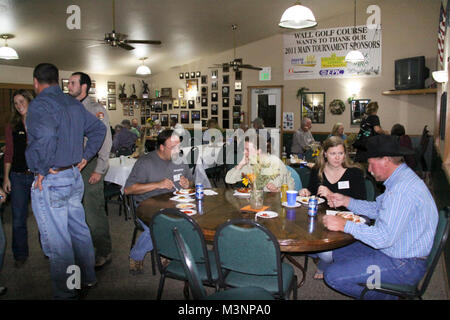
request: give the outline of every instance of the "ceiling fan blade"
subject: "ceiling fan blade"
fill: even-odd
[[[96,47],[104,45],[103,43],[97,43],[99,44],[95,44],[87,46],[86,48],[89,48]]]
[[[243,68],[255,70],[262,70],[262,68],[246,64],[244,65],[240,65],[239,68]]]
[[[222,64],[215,64],[212,66],[208,68],[213,68],[215,69],[220,68],[225,66],[225,67],[229,65],[226,63]]]
[[[127,43],[142,44],[147,44],[160,45],[162,42],[158,40],[126,40],[123,42]]]
[[[120,47],[127,50],[131,50],[135,49],[135,48],[125,43],[121,42],[119,42],[118,45]]]

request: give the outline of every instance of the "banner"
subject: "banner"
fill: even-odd
[[[284,34],[284,43],[283,47],[284,63],[284,80],[347,78],[356,77],[372,77],[381,75],[382,52],[381,31],[381,26],[371,29],[364,25],[360,26],[356,26],[304,31]],[[347,63],[344,58],[348,52],[355,49],[361,51],[365,57],[365,61],[358,63]]]

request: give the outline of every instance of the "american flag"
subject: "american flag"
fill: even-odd
[[[443,69],[444,61],[445,38],[446,28],[446,24],[447,14],[441,2],[440,13],[439,25],[438,34],[438,49],[439,65],[441,70]]]

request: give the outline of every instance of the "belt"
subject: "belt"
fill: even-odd
[[[68,166],[64,167],[63,167],[52,169],[53,170],[57,172],[59,172],[73,168],[73,165]]]

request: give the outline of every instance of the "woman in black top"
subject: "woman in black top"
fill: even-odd
[[[360,124],[360,130],[357,137],[356,141],[353,145],[357,150],[355,158],[355,162],[366,162],[366,147],[367,139],[372,136],[379,134],[390,134],[384,131],[381,127],[379,117],[377,116],[377,112],[379,107],[377,102],[373,101],[367,105],[365,110],[365,114]]]
[[[299,192],[300,196],[309,196],[315,194],[327,198],[330,193],[338,193],[346,195],[356,199],[366,199],[366,191],[364,178],[364,174],[358,165],[352,163],[349,157],[343,140],[337,136],[333,136],[324,141],[323,145],[323,149],[317,159],[316,164],[312,169],[311,176],[308,188],[301,189]],[[332,262],[332,251],[327,251],[309,255],[320,259],[318,264],[316,273],[313,279],[323,279],[323,271],[327,265]],[[345,208],[338,208],[338,210],[345,210]]]

